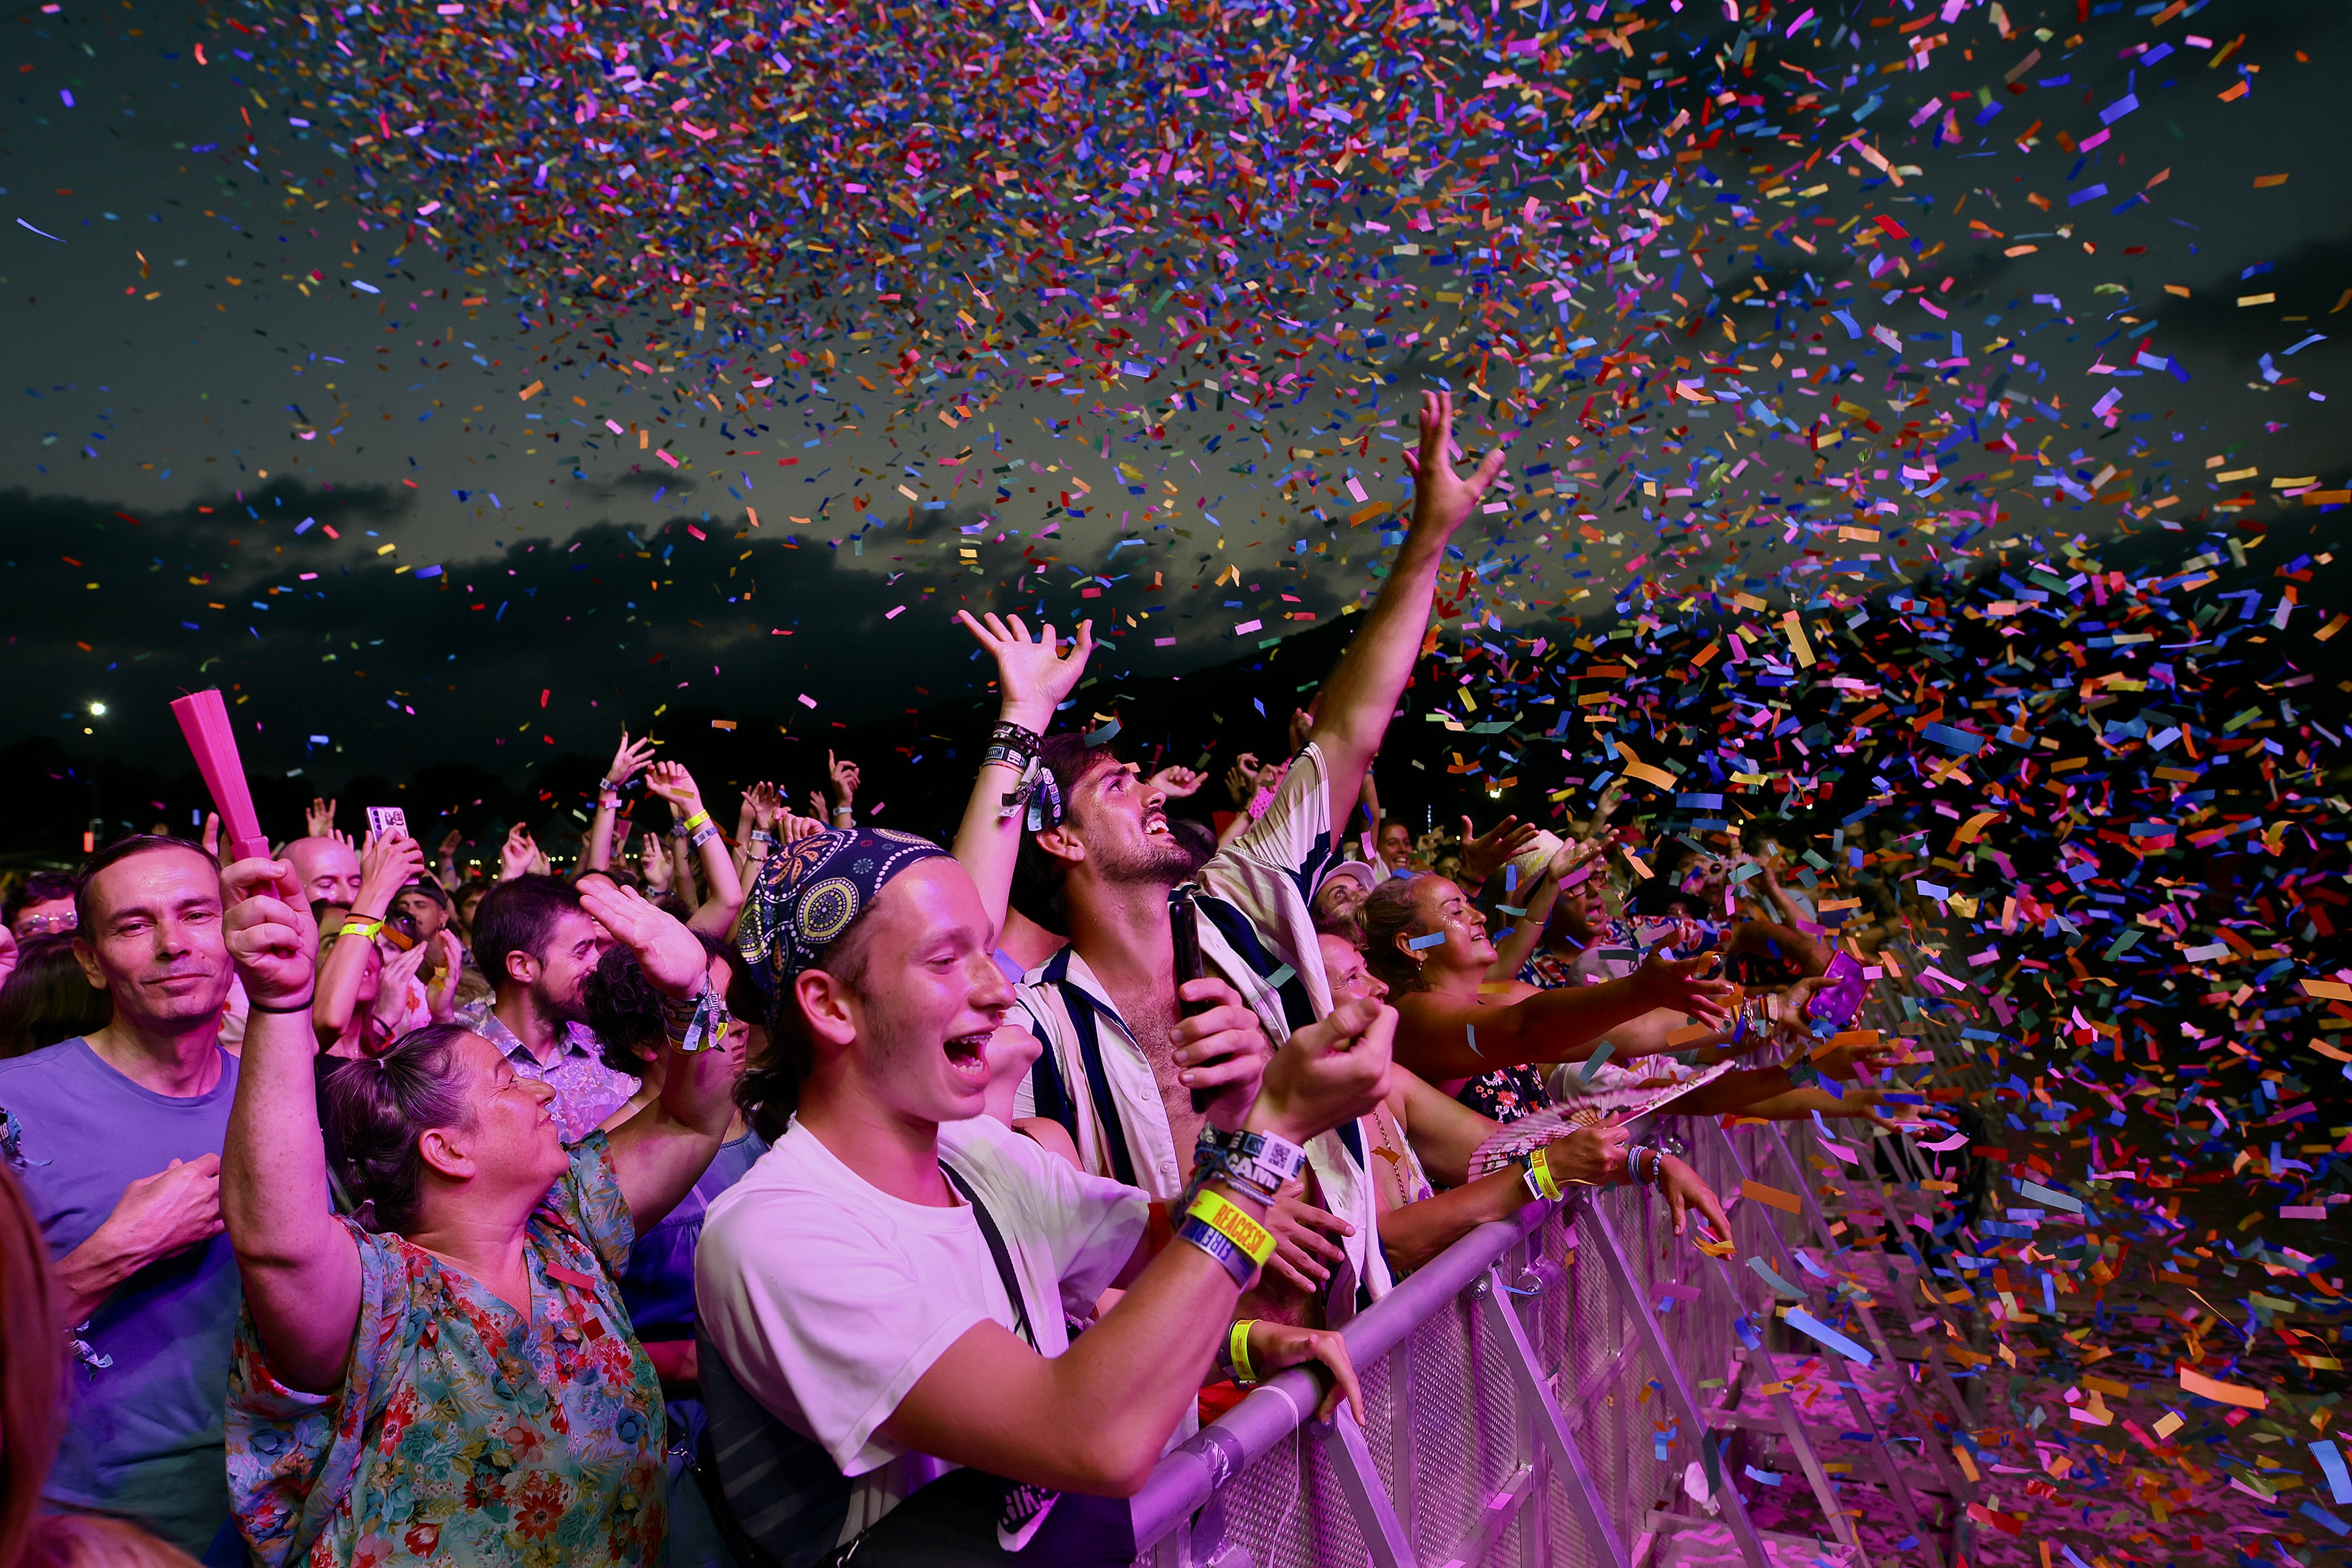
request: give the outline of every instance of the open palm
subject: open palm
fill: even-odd
[[[1418,416],[1421,438],[1419,452],[1407,452],[1403,458],[1415,476],[1414,525],[1434,527],[1448,533],[1457,528],[1503,471],[1506,458],[1500,447],[1488,452],[1467,479],[1456,473],[1452,462],[1456,450],[1453,442],[1454,403],[1451,392],[1423,393]]]

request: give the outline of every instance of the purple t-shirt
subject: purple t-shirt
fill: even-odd
[[[223,1434],[228,1363],[242,1302],[240,1279],[226,1234],[152,1264],[122,1284],[97,1309],[82,1339],[103,1365],[69,1364],[60,1450],[45,1492],[52,1500],[127,1515],[193,1554],[203,1554],[230,1517]],[[222,1149],[237,1082],[238,1059],[223,1051],[220,1080],[209,1093],[184,1099],[160,1094],[131,1081],[77,1038],[0,1063],[0,1108],[20,1123],[22,1139],[9,1163],[56,1258],[73,1251],[110,1216],[131,1182]]]

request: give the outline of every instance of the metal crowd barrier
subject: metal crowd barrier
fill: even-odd
[[[1864,1409],[1858,1369],[1830,1373],[1845,1404],[1823,1428],[1791,1405],[1780,1368],[1820,1351],[1772,1321],[1773,1291],[1741,1260],[1760,1258],[1793,1278],[1792,1247],[1825,1254],[1856,1237],[1833,1237],[1801,1163],[1816,1156],[1810,1124],[1719,1128],[1708,1118],[1692,1122],[1689,1160],[1730,1211],[1737,1252],[1720,1264],[1674,1236],[1665,1200],[1645,1187],[1581,1193],[1475,1230],[1341,1330],[1362,1382],[1369,1421],[1360,1428],[1344,1405],[1330,1425],[1313,1420],[1319,1387],[1305,1368],[1280,1374],[1164,1458],[1131,1506],[1140,1561],[1160,1568],[1627,1568],[1665,1561],[1869,1564],[1856,1525],[1863,1508],[1894,1509],[1913,1524],[1916,1560],[1943,1565],[1967,1546],[1962,1505],[1971,1497],[1932,1408],[1940,1394],[1949,1425],[1971,1426],[1927,1323],[1895,1284],[1877,1305],[1846,1301],[1847,1321],[1873,1346],[1883,1420]],[[1736,1426],[1783,1438],[1800,1467],[1773,1482],[1821,1500],[1822,1539],[1775,1536],[1750,1522],[1749,1449],[1717,1447]],[[1903,986],[1890,976],[1875,988],[1866,1024],[1917,1039],[1956,1067],[1957,1028],[1902,1006]],[[1801,1196],[1794,1215],[1737,1196],[1748,1176]],[[1860,1459],[1824,1466],[1815,1450],[1822,1439],[1867,1435]],[[1916,1177],[1924,1156],[1888,1137],[1894,1168]],[[1922,1347],[1899,1362],[1888,1338],[1908,1328]],[[1706,1544],[1678,1554],[1672,1543],[1688,1531]],[[1908,980],[1922,961],[1908,949],[1899,956]]]

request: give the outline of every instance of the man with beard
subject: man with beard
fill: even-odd
[[[232,974],[225,943],[219,866],[186,840],[140,835],[103,849],[81,875],[76,892],[75,954],[90,984],[110,994],[113,1019],[103,1028],[0,1064],[0,1152],[20,1183],[51,1250],[61,1317],[74,1358],[61,1446],[44,1493],[53,1505],[131,1516],[185,1550],[242,1563],[226,1486],[223,1403],[241,1294],[233,1252],[222,1231],[219,1165],[238,1077],[238,1060],[220,1047],[220,1013]]]
[[[1083,1168],[1169,1200],[1182,1191],[1203,1117],[1192,1108],[1192,1076],[1199,1062],[1170,1043],[1181,1009],[1172,962],[1169,889],[1195,879],[1196,862],[1168,828],[1161,792],[1104,746],[1063,734],[1034,744],[1045,773],[1020,846],[1013,902],[1033,921],[1070,937],[1070,945],[1026,977],[1017,1000],[1045,1047],[1015,1108],[1061,1123],[1076,1146]],[[1318,694],[1305,742],[1257,819],[1197,870],[1203,966],[1240,993],[1276,1045],[1333,1009],[1307,895],[1337,859],[1334,826],[1353,805],[1416,658],[1447,542],[1503,468],[1498,449],[1467,477],[1454,470],[1451,395],[1423,395],[1412,522],[1380,597]],[[1362,1130],[1351,1121],[1314,1140],[1307,1151],[1320,1206],[1294,1182],[1267,1215],[1279,1246],[1268,1273],[1294,1291],[1324,1291],[1327,1321],[1339,1323],[1387,1290],[1390,1277],[1377,1241],[1377,1210]],[[1276,1301],[1258,1305],[1297,1322],[1303,1304]]]
[[[638,1080],[606,1065],[600,1044],[585,1024],[584,982],[598,965],[605,942],[573,886],[555,877],[526,873],[497,885],[480,902],[474,919],[474,956],[494,989],[491,997],[459,1011],[458,1020],[496,1046],[522,1077],[544,1082],[555,1091],[551,1108],[566,1143],[583,1138],[633,1096]]]

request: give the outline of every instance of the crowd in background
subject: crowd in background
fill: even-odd
[[[1455,472],[1446,398],[1424,406],[1414,521],[1378,603],[1271,763],[1243,755],[1223,778],[1127,762],[1108,734],[1053,730],[1093,645],[992,616],[964,622],[996,663],[1000,713],[968,800],[930,802],[940,841],[859,823],[857,764],[832,756],[803,813],[772,783],[717,803],[645,737],[621,736],[577,852],[559,858],[520,825],[479,858],[454,831],[428,847],[389,820],[360,834],[330,799],[270,858],[222,866],[214,841],[138,834],[9,889],[0,954],[0,1311],[5,1315],[0,1563],[1110,1563],[1133,1554],[1120,1506],[1167,1446],[1278,1368],[1321,1366],[1333,1407],[1360,1396],[1339,1327],[1476,1226],[1581,1184],[1657,1186],[1690,1244],[1720,1249],[1729,1225],[1673,1133],[1678,1116],[1917,1118],[1883,1049],[1839,1029],[1902,913],[1873,846],[1785,822],[1680,838],[1644,836],[1612,787],[1583,816],[1422,830],[1381,810],[1374,759],[1420,648],[1444,545],[1500,468]],[[1549,1142],[1494,1156],[1507,1126],[1552,1115]]]

